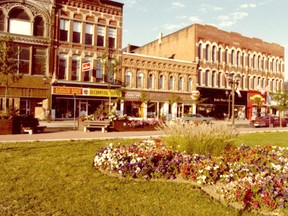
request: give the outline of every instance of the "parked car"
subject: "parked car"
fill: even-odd
[[[249,124],[255,127],[273,127],[280,126],[280,119],[278,116],[262,116],[264,117],[259,117],[254,120],[251,120]],[[288,124],[288,122],[284,117],[281,121],[282,123],[282,127],[286,127]]]
[[[205,117],[200,114],[188,114],[186,115],[182,117],[181,116],[181,121],[185,123],[190,123],[199,124],[203,123],[210,124],[213,119],[214,118],[209,117]]]

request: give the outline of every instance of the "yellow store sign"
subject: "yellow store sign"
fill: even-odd
[[[53,94],[69,95],[73,94],[89,96],[108,97],[117,97],[121,96],[121,92],[117,90],[113,89],[105,89],[87,88],[80,88],[58,87],[53,87]]]

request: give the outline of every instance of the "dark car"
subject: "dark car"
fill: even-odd
[[[249,124],[255,127],[273,127],[280,126],[280,118],[277,116],[265,116],[261,117],[257,117],[255,120],[251,120]],[[288,122],[284,117],[281,121],[282,123],[282,127],[286,127],[288,123]]]
[[[200,114],[188,114],[182,117],[181,118],[182,121],[186,123],[192,123],[196,124],[203,123],[210,124],[213,119],[214,118],[209,117],[205,117]]]

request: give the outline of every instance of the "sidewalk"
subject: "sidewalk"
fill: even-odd
[[[29,135],[29,134],[0,135],[0,143],[6,142],[43,141],[82,140],[105,139],[128,138],[143,138],[158,137],[164,134],[160,131],[134,131],[118,132],[114,132],[102,133],[99,129],[99,131],[88,132],[78,131],[77,128],[77,122],[71,121],[54,121],[48,122],[44,121],[40,121],[40,125],[48,127],[42,133],[38,133]],[[235,126],[239,128],[242,127],[249,127],[249,121],[245,120],[235,120]],[[213,124],[224,124],[231,125],[233,122],[223,121],[213,121]]]

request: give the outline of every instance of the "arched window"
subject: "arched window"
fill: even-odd
[[[164,76],[161,74],[159,78],[159,89],[163,90],[164,88]]]
[[[209,61],[210,59],[210,46],[208,43],[206,46],[206,60]]]
[[[22,8],[16,8],[12,10],[9,15],[9,32],[14,34],[31,35],[32,35],[31,30],[31,22],[29,17],[26,13]]]
[[[44,36],[44,22],[42,18],[43,17],[37,16],[34,21],[34,30],[33,35],[36,36]]]
[[[235,52],[233,49],[231,52],[231,64],[234,65],[235,63]]]
[[[205,73],[205,86],[209,86],[209,81],[210,83],[209,77],[209,73],[208,69]]]
[[[138,71],[137,76],[137,83],[136,84],[137,88],[143,88],[143,73],[140,71]]]
[[[58,79],[67,79],[68,70],[67,63],[68,62],[67,59],[67,54],[59,54],[59,62],[58,75]]]
[[[220,64],[222,61],[222,50],[220,47],[218,50],[218,60]]]
[[[229,52],[227,48],[225,51],[225,64],[228,64],[229,62]]]
[[[184,80],[183,82],[183,77],[180,77],[179,80],[178,87],[179,91],[183,91],[183,84]]]
[[[190,92],[192,91],[192,87],[193,83],[192,78],[189,78],[188,81],[187,85],[189,86],[187,86],[188,92]]]
[[[262,69],[261,68],[261,58],[262,57],[258,56],[257,65],[258,70]]]
[[[149,89],[153,89],[154,87],[154,75],[153,74],[149,74],[148,79],[148,87]]]
[[[240,64],[240,51],[237,52],[236,61],[236,65],[239,66]]]
[[[202,84],[202,72],[200,69],[198,72],[198,85],[201,86]]]
[[[248,66],[250,69],[251,65],[251,54],[249,52],[248,57]]]
[[[212,80],[210,81],[212,81],[211,85],[213,86],[211,87],[216,87],[216,73],[214,70],[212,73]]]
[[[242,56],[242,67],[246,66],[245,65],[245,53],[243,51]]]
[[[174,90],[174,78],[175,77],[171,76],[169,78],[169,90]]]
[[[252,61],[252,66],[254,70],[256,67],[256,55],[254,53]]]
[[[5,16],[2,10],[0,10],[0,31],[4,31],[5,29]]]
[[[218,74],[218,87],[222,87],[222,74],[220,71]]]
[[[202,50],[202,45],[200,42],[198,49],[198,57],[200,61],[202,58],[202,53],[203,55]]]
[[[125,86],[127,87],[131,87],[131,83],[132,73],[130,71],[126,71],[125,78]]]
[[[216,60],[216,46],[213,46],[212,49],[212,61],[215,62]]]

